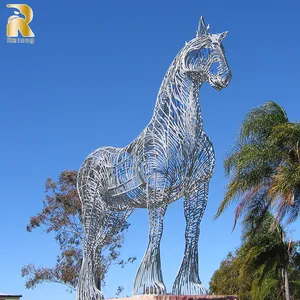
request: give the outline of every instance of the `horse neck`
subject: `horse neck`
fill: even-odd
[[[180,67],[180,58],[176,57],[165,76],[159,91],[152,120],[168,118],[168,120],[168,124],[176,122],[176,124],[183,124],[192,123],[197,126],[198,129],[202,129],[203,124],[199,100],[199,90],[202,84],[201,82],[191,80],[182,70]],[[167,117],[171,114],[176,114],[176,119]]]

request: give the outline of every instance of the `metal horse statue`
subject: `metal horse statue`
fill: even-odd
[[[173,61],[164,78],[158,94],[153,116],[148,125],[134,141],[124,148],[105,147],[97,149],[87,157],[80,169],[78,176],[78,190],[82,203],[83,219],[85,234],[83,245],[83,261],[77,289],[77,300],[97,300],[104,297],[98,287],[97,262],[101,249],[109,237],[117,233],[126,218],[137,208],[148,208],[150,226],[148,246],[135,278],[133,290],[133,294],[166,294],[166,289],[162,277],[160,254],[160,244],[163,228],[163,220],[168,204],[184,196],[184,212],[186,220],[185,238],[186,242],[183,259],[173,286],[173,294],[204,294],[205,290],[199,278],[198,265],[198,243],[201,221],[207,202],[209,181],[213,173],[215,157],[212,144],[204,132],[199,100],[199,89],[204,82],[209,82],[215,89],[220,90],[228,85],[232,76],[226,60],[222,41],[228,33],[210,34],[201,16],[196,37],[186,44]]]

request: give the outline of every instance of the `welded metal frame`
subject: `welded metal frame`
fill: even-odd
[[[207,202],[209,181],[213,173],[215,158],[212,144],[204,132],[199,100],[199,89],[204,82],[208,82],[215,88],[219,90],[227,86],[231,78],[231,73],[226,60],[222,41],[228,32],[210,35],[202,17],[199,23],[196,37],[186,44],[174,59],[165,76],[159,91],[153,116],[148,125],[134,141],[124,148],[104,147],[96,150],[88,156],[79,170],[78,179],[78,190],[82,203],[83,220],[85,235],[83,242],[83,262],[77,290],[77,300],[94,300],[102,298],[102,293],[98,288],[97,259],[102,248],[110,237],[118,232],[123,223],[135,208],[147,208],[149,212],[149,240],[146,252],[137,272],[132,294],[166,294],[166,289],[162,277],[160,254],[160,243],[163,230],[163,220],[168,204],[184,196],[184,212],[186,220],[185,238],[186,242],[184,256],[173,286],[173,294],[204,294],[205,290],[199,278],[198,265],[198,242],[200,230],[200,224]]]

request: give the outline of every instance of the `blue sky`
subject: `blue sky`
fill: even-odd
[[[6,8],[6,2],[0,5],[1,101],[0,117],[1,161],[0,276],[0,292],[23,294],[23,300],[65,300],[74,299],[75,295],[66,293],[65,287],[54,284],[42,284],[34,290],[26,290],[20,274],[21,267],[28,263],[49,266],[54,264],[58,248],[51,236],[40,229],[28,234],[25,228],[29,218],[41,209],[44,196],[44,182],[47,177],[56,177],[63,169],[78,169],[85,157],[96,148],[109,145],[121,147],[132,141],[142,130],[151,118],[159,86],[171,62],[185,42],[194,37],[199,17],[203,14],[213,33],[229,30],[229,34],[224,41],[227,58],[233,74],[232,83],[221,92],[214,90],[207,84],[201,88],[200,98],[205,130],[214,144],[217,159],[215,173],[210,185],[209,201],[201,226],[201,234],[199,250],[201,279],[206,287],[212,275],[228,252],[240,244],[240,226],[232,233],[233,208],[229,208],[221,218],[214,222],[213,217],[222,198],[228,179],[224,175],[222,162],[230,146],[234,143],[239,126],[249,109],[261,105],[268,100],[273,100],[284,107],[292,121],[299,120],[300,50],[299,28],[300,1],[174,1],[97,1],[28,1],[34,12],[34,18],[30,26],[37,37],[35,45],[7,44],[5,33],[6,21],[13,11]],[[146,248],[148,230],[146,210],[138,210],[130,218],[131,227],[125,238],[123,256],[137,255],[137,262],[123,269],[113,267],[107,278],[107,285],[103,290],[106,296],[113,296],[119,284],[125,287],[123,295],[131,294],[132,285],[136,270]],[[184,219],[181,199],[171,205],[167,211],[161,251],[164,281],[170,291],[183,255],[184,239]],[[299,221],[291,227],[294,239],[300,239]]]

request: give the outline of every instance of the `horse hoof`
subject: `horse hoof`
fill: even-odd
[[[208,294],[208,291],[201,283],[187,282],[183,285],[179,285],[175,283],[173,287],[172,292],[175,295],[204,295]]]
[[[166,294],[166,289],[163,283],[155,283],[153,284],[147,285],[143,285],[143,286],[136,289],[133,293],[135,295],[162,295]]]

